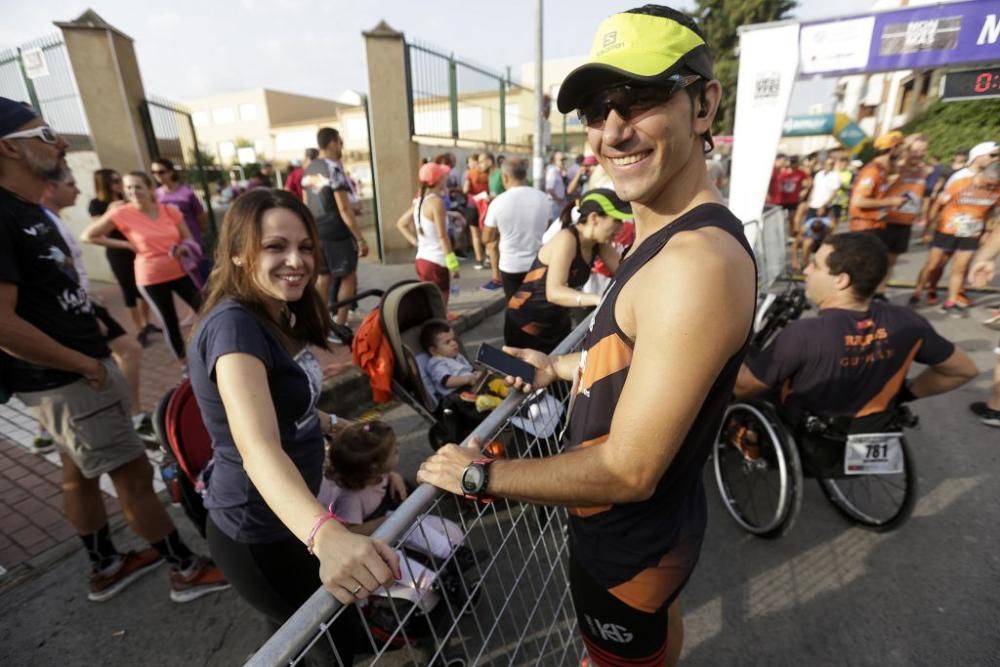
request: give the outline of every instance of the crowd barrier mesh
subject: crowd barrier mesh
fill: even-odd
[[[360,614],[364,637],[356,649],[355,664],[372,665],[579,665],[583,654],[568,589],[566,509],[540,507],[499,498],[490,504],[471,501],[422,485],[373,534],[404,552],[402,581],[387,596],[380,595],[345,608],[323,589],[318,590],[246,663],[251,667],[318,664],[344,665],[325,630],[340,613]],[[543,457],[561,452],[570,387],[566,382],[531,395],[512,394],[482,422],[472,435],[485,443],[501,441],[508,457]],[[587,331],[589,318],[572,332],[555,351],[562,354],[577,350]],[[443,536],[452,553],[440,558],[426,543],[440,543]]]
[[[491,503],[475,503],[422,484],[373,534],[404,553],[402,581],[387,592],[346,607],[321,588],[245,663],[250,667],[275,667],[279,665],[346,665],[326,631],[339,614],[359,614],[363,636],[357,642],[354,665],[394,667],[401,665],[455,667],[478,665],[541,665],[548,666],[579,665],[584,654],[569,593],[567,562],[568,546],[567,513],[564,508],[541,507],[500,498]],[[563,448],[570,389],[569,383],[559,383],[531,395],[512,394],[471,434],[483,443],[502,441],[507,457],[543,457],[558,453]],[[763,257],[760,248],[769,236],[767,226],[784,226],[784,216],[766,216],[755,243],[763,276],[777,259]],[[560,355],[578,350],[591,322],[588,317],[553,352]],[[779,231],[781,265],[784,259],[783,232]],[[765,245],[779,257],[776,239]]]

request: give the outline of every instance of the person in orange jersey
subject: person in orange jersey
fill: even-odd
[[[885,228],[885,218],[889,210],[902,206],[906,200],[902,195],[888,196],[888,190],[897,178],[895,171],[897,162],[902,152],[903,136],[899,131],[893,131],[876,138],[874,142],[876,157],[861,169],[856,179],[849,205],[849,219],[850,231],[871,231]]]
[[[932,209],[932,219],[940,209],[940,216],[928,258],[917,285],[916,296],[922,288],[928,277],[941,270],[952,254],[955,259],[949,279],[948,297],[941,307],[942,311],[957,317],[965,316],[970,303],[961,293],[965,280],[965,275],[985,229],[987,221],[997,213],[997,203],[1000,198],[1000,163],[994,163],[975,175],[952,180]]]

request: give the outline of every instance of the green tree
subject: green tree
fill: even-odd
[[[997,139],[1000,134],[1000,99],[953,102],[943,102],[939,100],[930,105],[924,112],[899,129],[906,134],[919,133],[925,135],[929,142],[929,153],[943,161],[950,161],[954,152],[960,149],[967,150],[978,143]]]
[[[202,165],[207,169],[213,168],[217,166],[216,161],[216,156],[203,146],[196,147],[198,148],[193,147],[188,150],[188,164],[195,166],[198,164],[198,158],[200,157]]]
[[[735,111],[739,37],[737,31],[740,26],[786,19],[798,3],[794,0],[697,0],[696,8],[691,14],[698,21],[713,52],[715,63],[715,75],[722,85],[723,95],[715,121],[714,133],[725,135],[732,134]]]

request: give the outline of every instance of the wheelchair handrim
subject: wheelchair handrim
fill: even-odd
[[[781,446],[781,437],[765,414],[754,406],[744,403],[735,403],[728,408],[723,419],[723,428],[734,411],[743,410],[750,413],[763,427],[772,444],[777,450],[776,456],[779,481],[779,492],[773,519],[765,525],[761,526],[749,522],[737,508],[738,504],[723,473],[720,452],[732,446],[722,441],[722,431],[717,441],[713,458],[716,481],[725,507],[734,520],[747,531],[756,534],[768,534],[780,527],[788,513],[790,485],[788,464]]]

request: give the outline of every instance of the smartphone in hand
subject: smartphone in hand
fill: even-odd
[[[535,367],[490,345],[483,343],[479,347],[476,359],[477,363],[503,376],[519,377],[526,383],[533,384],[535,379]]]

